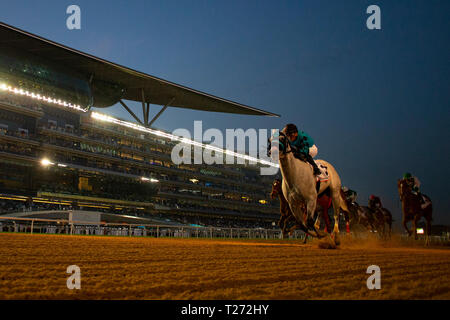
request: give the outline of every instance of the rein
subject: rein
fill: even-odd
[[[287,136],[286,135],[286,134],[281,131],[279,131],[279,135],[283,137],[284,137],[287,142],[284,142],[280,141],[279,137],[278,136],[279,151],[285,154],[289,153],[294,152],[293,149],[297,149],[293,146],[292,146],[291,142]],[[275,136],[273,136],[268,139],[267,155],[270,157],[271,155],[271,147],[273,138],[275,138]],[[289,151],[285,151],[286,147],[285,146],[286,143],[289,145],[290,149]]]
[[[280,136],[282,136],[286,139],[288,146],[289,144],[290,150],[288,151],[283,150],[283,154],[284,152],[285,154],[293,152],[293,147],[289,139],[286,135],[286,134],[281,131],[279,132]],[[284,145],[284,143],[280,141],[279,142],[280,144]],[[282,149],[287,149],[285,148],[284,148]]]

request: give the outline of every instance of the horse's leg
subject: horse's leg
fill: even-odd
[[[299,226],[297,223],[296,219],[292,213],[290,212],[289,212],[285,221],[285,229],[287,234],[292,235],[294,230],[298,228]],[[293,225],[290,229],[288,226],[288,223],[291,223],[289,222],[294,222],[294,227]]]
[[[330,233],[331,233],[330,219],[329,216],[328,211],[329,207],[328,209],[324,209],[323,213],[323,217],[325,221],[325,232]]]
[[[378,224],[379,234],[380,239],[384,240],[385,234],[385,224],[384,217],[383,217],[379,214],[381,213],[379,208],[377,212],[378,213],[377,220]]]
[[[426,219],[427,222],[425,223],[427,224],[426,227],[426,243],[424,244],[428,245],[430,244],[431,228],[431,219],[432,218],[428,217]]]
[[[284,222],[283,230],[285,234],[287,234],[292,235],[292,231],[296,229],[296,228],[295,224],[294,227],[289,229],[289,232],[288,229],[288,222],[289,222],[294,219],[295,220],[292,215],[288,214],[290,215],[287,215],[287,217]]]
[[[369,222],[371,232],[373,232],[373,234],[376,230],[375,221],[374,223],[373,219],[370,219]]]
[[[414,235],[414,239],[416,240],[418,239],[417,232],[417,223],[419,219],[419,216],[417,215],[415,215],[413,220],[412,222],[412,226],[413,230],[412,230]]]
[[[282,235],[282,239],[285,239],[287,234],[287,229],[286,231],[287,225],[286,227],[286,222],[284,222],[282,229],[281,227]]]
[[[315,236],[320,238],[321,237],[314,225],[315,221],[314,222],[314,217],[316,206],[316,202],[317,200],[313,198],[314,199],[307,200],[306,203],[306,226],[309,232],[308,233],[313,237],[315,233]],[[312,231],[313,233],[310,232]]]
[[[287,219],[285,215],[283,214],[282,214],[278,223],[279,227],[281,228],[282,234],[282,239],[285,239],[286,233],[286,221]]]
[[[339,232],[339,221],[340,199],[340,195],[339,191],[337,192],[331,192],[332,196],[332,202],[334,214],[334,224],[333,233],[336,244],[337,245],[338,245],[339,239],[338,240]]]
[[[279,225],[282,231],[282,239],[284,239],[286,235],[287,231],[286,232],[287,224],[287,220],[290,218],[287,215],[283,214],[282,215],[280,219],[279,224]]]
[[[405,217],[403,217],[402,222],[403,225],[405,229],[408,233],[409,238],[411,236],[411,232],[408,228],[407,223],[409,220]]]
[[[288,234],[291,235],[292,235],[293,231],[297,229],[298,227],[298,225],[296,224],[290,228],[289,229]]]
[[[386,217],[387,231],[387,239],[391,239],[391,228],[392,230],[391,224],[392,224],[391,220],[389,216]]]
[[[317,231],[318,230],[320,229],[320,218],[321,214],[319,213],[318,212],[317,217],[314,225]],[[323,217],[323,214],[322,215]]]
[[[366,212],[361,207],[357,209],[358,217],[358,224],[362,226],[364,228],[360,228],[364,231],[361,232],[368,231],[369,231],[369,227],[366,215]]]
[[[282,213],[278,222],[278,225],[281,229],[282,227],[282,225],[286,218],[287,217],[283,214]]]

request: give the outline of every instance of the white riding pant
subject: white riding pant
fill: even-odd
[[[312,158],[313,158],[317,155],[318,151],[318,150],[316,146],[317,145],[313,145],[313,146],[309,148],[309,153]]]

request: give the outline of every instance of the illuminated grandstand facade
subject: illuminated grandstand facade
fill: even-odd
[[[269,194],[272,177],[259,175],[259,165],[173,165],[170,154],[177,141],[112,122],[99,120],[99,113],[87,112],[41,100],[33,99],[24,94],[12,94],[7,90],[0,90],[0,192],[3,198],[24,201],[29,197],[38,202],[58,203],[63,207],[97,208],[116,213],[136,213],[142,216],[156,214],[177,214],[195,217],[219,217],[223,219],[243,219],[269,223],[275,221],[278,211],[277,204],[270,201]]]
[[[278,216],[278,206],[269,199],[272,177],[260,175],[260,166],[278,166],[273,163],[238,153],[178,137],[156,129],[152,125],[165,109],[169,107],[260,116],[278,116],[272,113],[221,98],[189,88],[86,54],[0,22],[0,214],[16,209],[15,203],[21,203],[26,210],[33,210],[37,204],[56,206],[60,209],[100,210],[106,212],[121,214],[195,217],[192,221],[201,223],[201,217],[248,221],[250,226],[271,226]],[[180,142],[244,160],[244,164],[236,165],[174,164],[171,159],[172,148]],[[105,112],[92,111],[92,107],[105,108],[118,103],[136,120],[132,123],[112,117]],[[126,104],[126,100],[142,102],[143,117],[139,118]],[[153,119],[148,118],[150,103],[164,106]],[[2,208],[2,201],[8,201],[14,205],[7,204]]]

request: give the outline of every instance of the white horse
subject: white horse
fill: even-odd
[[[317,163],[326,166],[329,177],[328,181],[321,182],[319,192],[316,189],[316,178],[313,173],[313,169],[311,165],[294,157],[290,143],[284,132],[280,131],[280,145],[278,154],[280,169],[283,178],[282,191],[284,196],[287,201],[292,212],[298,222],[308,229],[309,234],[316,237],[324,237],[325,235],[318,232],[314,223],[314,215],[316,210],[317,196],[329,188],[333,207],[335,224],[333,230],[333,235],[336,246],[340,242],[338,237],[339,233],[339,218],[340,208],[347,212],[349,211],[345,201],[341,195],[341,180],[335,168],[329,163],[323,160],[316,160]],[[272,144],[271,149],[272,156],[277,155],[274,149],[278,149],[276,145]],[[306,205],[306,215],[304,209],[304,205]]]

